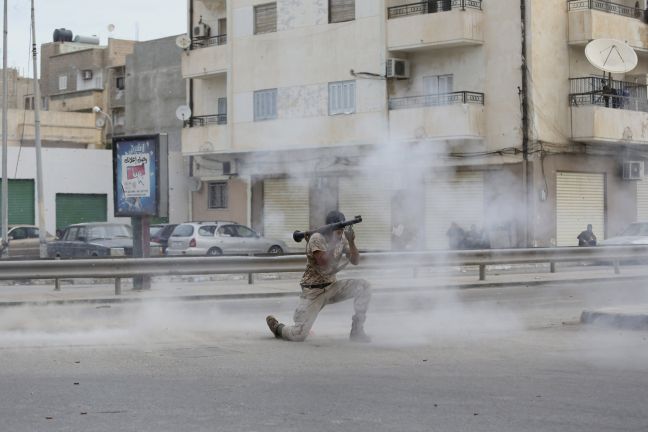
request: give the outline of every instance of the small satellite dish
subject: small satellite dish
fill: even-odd
[[[103,128],[105,125],[105,119],[101,117],[100,117],[95,120],[95,124],[97,128]]]
[[[176,110],[176,116],[179,120],[183,121],[188,120],[191,116],[191,109],[186,105],[180,105]]]
[[[181,35],[176,38],[176,45],[181,48],[184,49],[188,49],[191,45],[191,39],[185,34]]]
[[[111,33],[115,30],[115,25],[113,24],[109,24],[107,27],[108,32],[112,32]]]
[[[638,60],[637,55],[633,49],[623,41],[612,39],[596,39],[587,44],[585,50],[585,54],[589,62],[596,68],[605,72],[614,73],[625,73],[634,69],[637,65]]]
[[[188,177],[187,181],[188,187],[191,192],[197,192],[201,189],[202,183],[201,179],[197,177]]]

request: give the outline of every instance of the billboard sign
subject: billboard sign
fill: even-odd
[[[159,199],[160,143],[159,135],[146,136],[121,137],[113,139],[113,166],[114,188],[114,212],[116,217],[149,216],[158,216]]]

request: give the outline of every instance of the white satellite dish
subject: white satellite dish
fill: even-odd
[[[184,121],[188,120],[191,116],[191,109],[186,105],[180,105],[176,110],[176,116],[179,120]]]
[[[115,25],[113,24],[109,24],[107,27],[108,32],[112,33],[115,29]]]
[[[176,38],[176,45],[181,48],[184,49],[188,49],[191,45],[191,39],[185,34],[181,35]]]
[[[105,119],[102,117],[100,117],[95,120],[95,126],[98,128],[103,128],[105,125]]]
[[[633,49],[623,41],[612,39],[596,39],[587,44],[585,50],[585,54],[589,62],[596,68],[609,73],[625,73],[634,69],[637,65],[638,60],[637,55]]]
[[[201,179],[197,177],[191,176],[192,177],[188,177],[187,181],[188,189],[192,192],[197,192],[201,189],[202,183]]]

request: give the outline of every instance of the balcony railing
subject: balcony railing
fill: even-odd
[[[417,96],[394,98],[389,99],[389,109],[391,110],[421,107],[439,106],[457,104],[464,104],[471,103],[484,105],[484,94],[475,92],[463,91],[449,93]]]
[[[388,19],[396,18],[405,16],[449,11],[453,9],[459,9],[464,10],[468,8],[478,9],[481,10],[482,0],[431,0],[422,2],[414,3],[398,6],[388,8]]]
[[[597,10],[613,14],[629,17],[640,19],[644,16],[644,12],[642,9],[601,0],[570,0],[568,3],[568,11],[577,10],[590,9]]]
[[[569,102],[571,106],[592,105],[638,111],[648,112],[648,98],[646,85],[637,84],[637,83],[605,79],[601,77],[582,77],[570,79],[570,89]]]
[[[211,37],[206,37],[192,38],[191,49],[195,49],[202,48],[210,46],[218,45],[222,45],[227,43],[227,34],[224,34]]]
[[[216,114],[212,115],[198,116],[193,116],[189,119],[184,121],[184,127],[199,127],[204,126],[208,124],[216,124],[220,125],[227,124],[227,114]]]

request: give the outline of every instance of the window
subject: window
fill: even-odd
[[[180,225],[175,228],[171,236],[172,237],[188,237],[193,235],[194,229],[192,225]]]
[[[266,90],[254,91],[254,121],[276,119],[277,115],[276,103],[277,101],[277,89],[270,89]]]
[[[116,88],[119,90],[124,90],[125,88],[125,77],[116,77]]]
[[[250,238],[254,238],[257,237],[257,233],[249,228],[244,226],[238,225],[235,226],[235,227],[237,234],[238,237]]]
[[[201,226],[198,230],[198,235],[206,237],[213,237],[216,229],[216,225],[211,225],[207,226]]]
[[[329,22],[334,23],[355,20],[355,0],[329,0]]]
[[[329,83],[329,115],[344,114],[350,114],[355,112],[355,81],[341,81],[339,82],[335,82]]]
[[[269,3],[267,4],[259,5],[254,7],[254,33],[257,34],[268,33],[277,31],[277,24],[276,3]]]
[[[32,97],[25,97],[25,109],[27,110],[31,110],[32,108],[34,98]]]
[[[60,75],[58,79],[58,89],[61,90],[66,90],[67,88],[67,75]]]
[[[216,209],[227,208],[228,204],[227,182],[210,182],[208,185],[208,209]]]
[[[452,93],[453,91],[453,76],[451,73],[446,75],[439,75],[427,76],[423,77],[423,81],[424,89],[426,95],[434,95]]]
[[[122,110],[113,110],[112,115],[113,125],[116,127],[125,125],[125,112]]]

